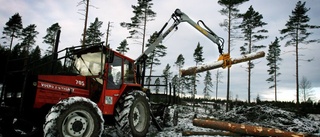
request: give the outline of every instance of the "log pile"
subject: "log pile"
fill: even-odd
[[[225,62],[224,60],[220,60],[215,62],[202,65],[186,68],[184,68],[180,69],[180,75],[182,76],[195,75],[193,74],[203,72],[205,71],[214,69],[223,67]],[[236,64],[244,62],[251,60],[257,59],[265,56],[265,54],[262,50],[261,52],[258,52],[245,55],[242,56],[237,58],[229,59],[231,60],[231,64]]]
[[[260,126],[254,126],[250,125],[240,124],[229,122],[220,121],[211,119],[203,119],[195,118],[193,121],[193,125],[196,126],[213,129],[227,131],[225,132],[203,132],[189,131],[185,131],[182,133],[184,136],[197,135],[213,135],[234,136],[248,135],[253,136],[268,136],[287,137],[315,137],[317,136],[305,134],[292,132],[284,131],[279,129],[262,127]]]

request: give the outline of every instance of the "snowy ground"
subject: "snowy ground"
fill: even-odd
[[[294,113],[282,110],[277,108],[265,106],[259,106],[246,107],[241,107],[235,108],[226,114],[224,109],[216,110],[210,107],[205,111],[204,107],[197,107],[194,113],[192,107],[186,106],[179,106],[179,122],[177,126],[173,127],[166,127],[163,131],[159,132],[154,126],[150,127],[149,132],[147,136],[152,137],[176,137],[182,136],[182,131],[194,131],[201,132],[218,131],[216,130],[193,126],[192,121],[195,115],[199,118],[212,118],[232,122],[248,124],[253,125],[257,125],[270,128],[277,128],[286,131],[299,132],[303,133],[307,133],[315,135],[320,136],[320,115],[315,115],[299,116]],[[104,136],[107,137],[115,136],[114,128],[110,127],[105,130]],[[206,137],[206,135],[201,135],[200,137]],[[225,108],[223,105],[221,108]],[[193,136],[198,137],[200,136]]]
[[[272,107],[264,106],[256,105],[258,106],[244,107],[237,107],[226,113],[224,109],[220,109],[216,110],[210,107],[205,111],[204,107],[196,107],[195,111],[192,110],[192,107],[188,106],[179,106],[179,122],[177,126],[173,127],[165,127],[163,131],[159,132],[154,126],[151,126],[149,130],[148,137],[177,137],[182,136],[182,131],[201,131],[201,132],[218,131],[216,130],[193,126],[192,121],[195,115],[199,118],[212,118],[221,120],[226,121],[248,124],[253,125],[257,125],[270,128],[277,128],[282,130],[295,132],[310,133],[314,135],[320,136],[320,115],[310,114],[306,116],[299,116],[294,113],[290,112],[280,109]],[[106,128],[104,132],[103,137],[115,137],[116,135],[115,128],[111,126]],[[195,137],[207,137],[205,134],[200,136],[192,136]],[[225,108],[223,105],[221,108]],[[2,137],[1,133],[0,137]]]

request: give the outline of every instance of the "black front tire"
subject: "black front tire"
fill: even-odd
[[[132,137],[130,136],[138,137],[142,137],[146,136],[147,133],[151,123],[150,106],[148,98],[144,92],[138,90],[134,90],[125,94],[120,98],[116,107],[116,111],[115,116],[117,132],[118,136],[125,136]]]
[[[49,112],[46,117],[46,121],[43,128],[45,137],[60,137],[73,136],[98,137],[102,135],[103,129],[104,120],[102,114],[100,110],[95,103],[90,100],[86,98],[78,97],[71,97],[66,99],[62,100],[54,106],[52,108]]]

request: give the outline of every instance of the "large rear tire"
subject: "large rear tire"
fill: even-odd
[[[148,98],[144,92],[136,90],[133,91],[125,94],[120,98],[116,107],[116,111],[115,116],[117,132],[118,136],[125,136],[132,137],[130,136],[138,137],[142,137],[146,136],[147,133],[150,126],[151,121],[150,114],[150,106]]]
[[[95,103],[90,100],[86,98],[78,97],[71,97],[66,99],[62,100],[54,106],[50,110],[46,117],[46,121],[44,125],[44,136],[47,137],[98,137],[102,135],[103,129],[104,120],[102,114],[100,110]]]

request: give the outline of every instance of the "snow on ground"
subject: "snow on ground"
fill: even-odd
[[[182,132],[185,131],[210,132],[215,131],[217,132],[218,130],[193,126],[192,121],[195,116],[199,118],[211,118],[218,119],[224,121],[254,125],[271,128],[276,128],[287,131],[309,133],[320,136],[320,114],[313,114],[305,116],[301,116],[294,113],[277,108],[268,106],[261,106],[259,105],[255,106],[246,107],[242,106],[233,109],[227,113],[226,113],[224,109],[220,109],[216,110],[210,107],[205,111],[204,107],[196,107],[194,112],[191,106],[178,106],[179,112],[179,122],[177,126],[173,127],[165,127],[163,131],[159,132],[154,126],[151,126],[149,130],[148,137],[177,137],[182,136]],[[110,127],[105,130],[104,136],[107,137],[116,136],[114,127]],[[193,137],[208,137],[210,136],[204,135],[194,135]],[[225,108],[223,105],[219,108]]]
[[[226,106],[220,106],[221,109],[216,110],[211,106],[205,111],[205,107],[202,105],[195,108],[195,111],[193,111],[191,106],[178,106],[179,112],[179,121],[177,126],[171,127],[165,127],[163,131],[159,132],[155,126],[151,126],[147,135],[149,137],[178,137],[182,136],[182,131],[198,131],[207,132],[218,131],[213,129],[212,129],[193,126],[192,121],[195,116],[199,118],[212,118],[220,120],[253,125],[257,125],[270,128],[276,128],[287,131],[310,133],[314,135],[320,136],[320,114],[311,114],[304,116],[298,115],[292,112],[286,111],[285,110],[269,106],[261,105],[252,106],[248,107],[243,106],[234,108],[230,111],[226,113],[224,109],[222,109]],[[103,137],[116,137],[116,129],[112,126],[107,126],[102,136]],[[193,137],[210,137],[205,135],[198,136],[194,135]],[[1,133],[0,137],[2,137]]]

